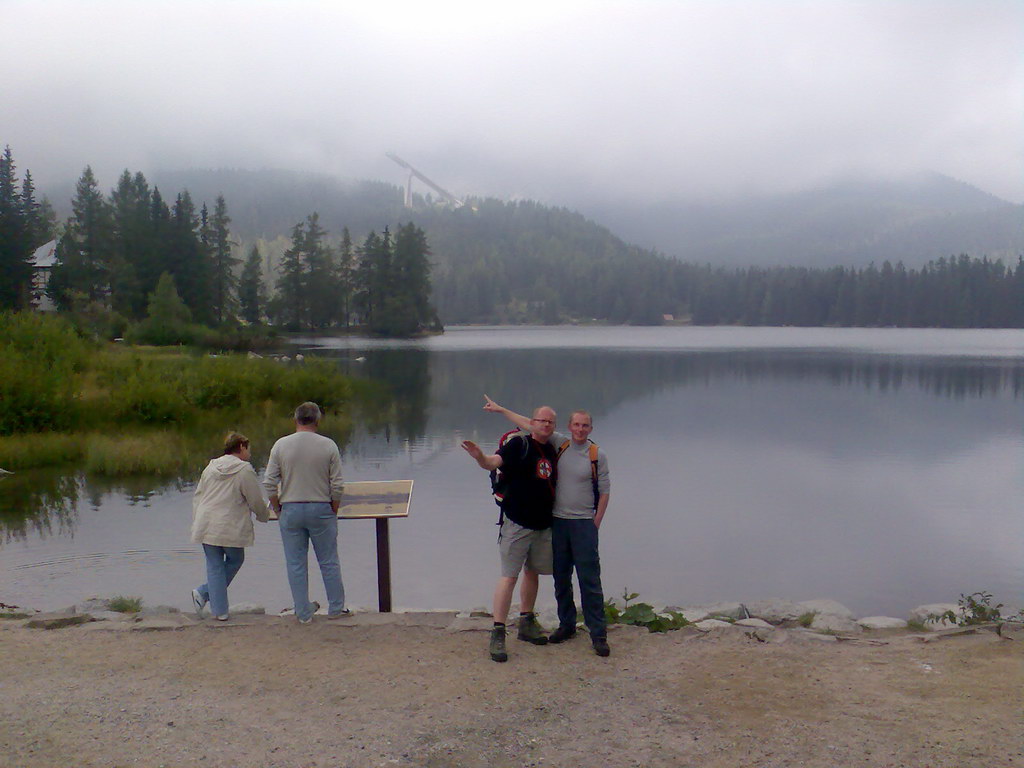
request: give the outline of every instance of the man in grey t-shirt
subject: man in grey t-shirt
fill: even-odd
[[[308,546],[312,541],[328,600],[328,619],[347,615],[337,547],[337,515],[343,491],[340,452],[335,442],[317,432],[322,413],[316,403],[305,402],[295,410],[295,433],[277,440],[271,450],[263,481],[271,505],[278,514],[289,584],[293,599],[295,614],[300,624],[309,624],[320,604],[308,600]]]
[[[594,651],[600,656],[611,655],[608,643],[600,569],[598,532],[610,500],[610,484],[607,457],[589,438],[593,427],[591,414],[579,409],[569,416],[569,437],[555,431],[550,440],[559,452],[558,469],[552,527],[553,573],[560,626],[549,636],[548,641],[557,644],[575,636],[577,612],[573,597],[572,576],[574,568],[579,582],[584,620],[590,634]],[[499,405],[485,395],[484,410],[500,413],[520,427],[529,422],[528,418]]]

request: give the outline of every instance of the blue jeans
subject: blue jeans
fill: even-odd
[[[323,580],[330,614],[340,613],[346,606],[337,547],[337,518],[329,502],[289,502],[282,504],[279,525],[284,551],[288,579],[297,618],[304,621],[312,617],[313,607],[308,598],[308,544],[312,542]]]
[[[584,620],[592,639],[605,638],[607,634],[598,548],[598,530],[592,519],[568,519],[554,518],[552,526],[553,574],[559,624],[566,629],[575,629],[577,612],[573,597],[572,574],[575,567],[579,584]]]
[[[244,548],[238,547],[226,547],[202,544],[206,558],[207,582],[196,589],[204,600],[208,600],[212,615],[217,616],[227,615],[229,609],[227,593],[227,589],[244,562]]]

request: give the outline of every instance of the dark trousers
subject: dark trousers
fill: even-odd
[[[552,526],[553,573],[559,625],[566,628],[575,628],[577,617],[572,585],[572,574],[575,567],[580,590],[584,620],[592,638],[603,638],[607,635],[600,570],[598,530],[592,519],[566,519],[554,518]]]

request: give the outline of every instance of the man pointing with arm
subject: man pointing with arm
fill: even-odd
[[[588,628],[595,653],[603,657],[610,656],[601,581],[598,532],[610,501],[610,484],[607,457],[589,438],[593,428],[592,417],[587,411],[577,410],[571,414],[569,422],[570,439],[557,432],[552,436],[558,451],[558,479],[552,525],[553,573],[560,626],[548,638],[550,643],[560,643],[573,637],[576,632],[577,612],[573,597],[572,574],[575,569],[579,584],[585,624]],[[499,405],[485,395],[484,410],[501,414],[520,427],[528,421],[525,417]]]
[[[512,438],[494,454],[486,455],[473,441],[463,441],[462,446],[482,469],[492,470],[500,469],[509,482],[501,503],[502,523],[499,535],[499,549],[501,560],[501,575],[494,593],[493,606],[494,626],[492,630],[489,651],[492,659],[497,662],[507,661],[505,642],[507,617],[519,572],[524,572],[520,592],[521,610],[518,629],[518,639],[540,645],[548,642],[533,612],[538,586],[538,573],[551,574],[551,514],[555,496],[556,472],[556,450],[550,443],[557,415],[550,407],[537,408],[532,419],[525,419],[530,433]]]

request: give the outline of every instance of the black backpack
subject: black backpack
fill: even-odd
[[[492,495],[496,504],[500,507],[508,487],[508,478],[499,468],[491,471],[490,476]],[[522,430],[517,428],[508,431],[499,438],[498,445],[499,449],[503,447],[512,439],[516,437],[524,437],[522,458],[525,458],[529,449],[529,444],[528,440],[531,434],[528,430]],[[502,522],[503,517],[499,516],[498,525]]]

